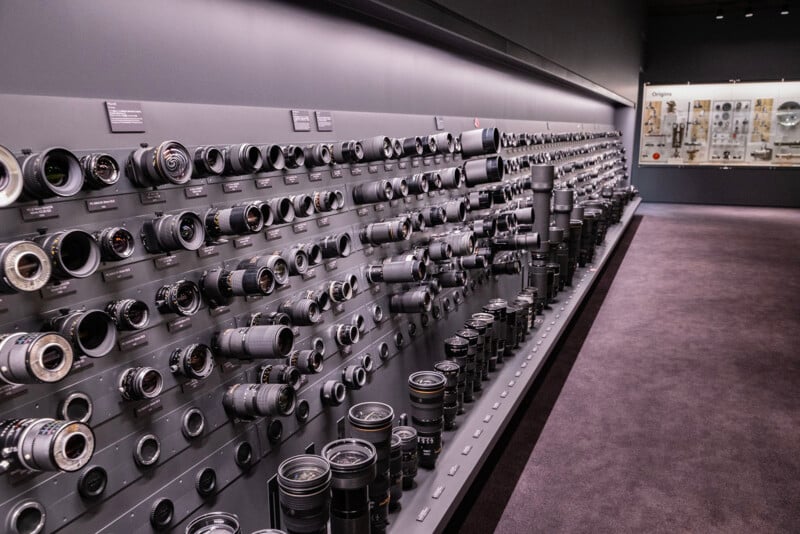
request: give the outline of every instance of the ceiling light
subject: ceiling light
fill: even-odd
[[[749,5],[748,5],[745,10],[744,16],[746,17],[744,18],[750,18],[754,15],[752,7]]]
[[[788,15],[789,13],[789,7],[788,3],[784,3],[781,8],[780,13],[780,15]]]
[[[722,9],[720,8],[718,8],[715,16],[716,20],[720,20],[724,19],[724,14]]]

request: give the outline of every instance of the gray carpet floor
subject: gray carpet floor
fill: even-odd
[[[495,530],[500,533],[559,532],[800,532],[800,210],[643,204],[639,211],[643,217]]]

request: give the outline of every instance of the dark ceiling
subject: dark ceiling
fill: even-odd
[[[752,8],[755,16],[761,13],[769,13],[778,14],[786,5],[791,9],[800,9],[798,1],[776,0],[750,1],[744,0],[713,1],[705,0],[647,0],[648,13],[656,15],[680,15],[703,14],[716,14],[717,10],[721,9],[725,16],[744,16],[745,11],[748,7]]]

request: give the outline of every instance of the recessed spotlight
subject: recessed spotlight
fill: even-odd
[[[789,5],[788,3],[784,3],[781,8],[780,13],[780,15],[788,15],[789,13]]]
[[[745,10],[744,16],[746,17],[744,18],[750,18],[754,16],[754,12],[753,11],[752,6],[748,5]]]
[[[720,8],[718,8],[715,16],[716,20],[720,20],[724,19],[724,14],[722,9]]]

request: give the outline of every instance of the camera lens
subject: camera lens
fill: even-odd
[[[309,259],[306,253],[300,245],[297,245],[289,249],[282,251],[281,254],[288,266],[290,275],[302,275],[308,270],[309,264]]]
[[[223,397],[223,406],[227,414],[232,417],[244,420],[250,420],[266,416],[284,416],[293,414],[296,402],[296,397],[294,388],[287,384],[278,384],[268,383],[266,384],[234,384],[227,389]]]
[[[296,391],[301,387],[301,376],[299,370],[295,367],[291,365],[279,364],[275,365],[271,364],[266,364],[259,367],[257,374],[259,383],[264,384],[285,384],[290,386]]]
[[[320,391],[322,401],[325,406],[339,406],[345,400],[346,388],[342,382],[334,380],[329,380],[324,383]]]
[[[14,460],[21,468],[33,471],[58,471],[73,472],[81,469],[89,462],[94,452],[95,438],[91,429],[84,423],[73,421],[62,421],[46,418],[42,419],[28,418],[0,421],[0,448],[7,453],[7,460]]]
[[[123,299],[110,302],[107,306],[105,311],[109,314],[119,330],[139,330],[145,328],[149,322],[150,313],[148,305],[142,301],[134,299]]]
[[[501,136],[498,128],[487,128],[483,129],[478,129],[462,132],[459,137],[461,145],[461,153],[464,158],[485,154],[496,153],[500,147]]]
[[[419,156],[423,155],[423,148],[422,141],[420,137],[406,137],[401,140],[402,152],[402,156]]]
[[[143,239],[146,250],[151,253],[158,253],[183,249],[188,250],[197,250],[203,245],[206,237],[203,223],[198,215],[190,211],[186,211],[177,214],[165,215],[147,222],[143,225]]]
[[[240,534],[241,532],[238,516],[230,513],[218,511],[204,514],[190,521],[186,527],[185,534]],[[203,496],[207,496],[213,494],[216,483],[216,476],[212,468],[205,468],[198,476],[198,491]],[[210,490],[200,491],[200,476],[209,472],[213,476],[214,483]],[[203,484],[204,488],[208,484]]]
[[[207,211],[204,218],[205,222],[205,229],[208,235],[213,238],[217,238],[223,235],[236,235],[254,233],[260,232],[264,225],[264,220],[261,206],[255,203],[248,203],[224,209],[213,208]]]
[[[332,146],[332,156],[334,161],[340,164],[361,162],[364,158],[364,148],[360,142],[352,141],[348,141],[343,143],[337,143]]]
[[[190,346],[175,349],[171,354],[169,360],[170,371],[174,373],[182,375],[188,378],[201,380],[207,378],[213,370],[214,366],[214,362],[213,353],[209,347],[203,344],[191,344]]]
[[[25,292],[35,291],[42,288],[49,281],[52,270],[52,266],[47,254],[39,245],[29,241],[15,241],[13,242],[0,244],[0,292],[4,293]]]
[[[465,287],[468,280],[467,272],[460,270],[449,270],[445,271],[440,271],[436,278],[442,288]]]
[[[499,155],[481,160],[472,160],[465,163],[463,171],[464,179],[467,187],[472,187],[483,184],[502,181],[504,173],[503,160]]]
[[[442,189],[442,178],[439,172],[428,172],[423,174],[425,179],[428,183],[430,190],[434,191]]]
[[[283,148],[284,156],[287,169],[295,169],[304,166],[305,162],[305,155],[303,150],[301,147],[294,145],[289,145]]]
[[[375,161],[389,159],[393,156],[392,142],[388,137],[382,136],[378,136],[367,139],[361,140],[360,143],[363,149],[363,161]]]
[[[291,223],[295,218],[295,210],[292,201],[287,197],[280,197],[268,200],[268,203],[272,212],[276,223]]]
[[[0,377],[4,381],[11,384],[41,383],[55,383],[66,377],[71,368],[73,360],[73,350],[66,338],[54,333],[13,333],[0,336]]]
[[[308,145],[304,150],[305,158],[305,162],[308,167],[317,167],[330,165],[332,161],[332,155],[329,146],[325,144]]]
[[[292,352],[290,356],[286,358],[288,364],[297,367],[300,372],[304,374],[315,374],[321,372],[323,368],[323,356],[319,351],[312,349],[307,350],[300,350]]]
[[[476,360],[475,379],[478,384],[480,380],[488,380],[489,364],[487,354],[488,346],[486,342],[486,337],[489,330],[489,323],[476,319],[469,319],[464,324],[465,328],[477,331],[479,335],[476,345]],[[482,389],[482,386],[476,389]]]
[[[77,355],[84,355],[95,358],[105,356],[113,349],[117,339],[117,331],[110,315],[104,311],[98,310],[90,310],[86,311],[76,311],[53,319],[52,324],[53,328],[70,341]]]
[[[277,285],[285,285],[288,281],[290,272],[287,262],[278,254],[266,255],[254,256],[245,260],[240,261],[237,267],[239,270],[265,267],[271,271]]]
[[[463,405],[465,398],[465,389],[467,386],[467,381],[466,370],[468,362],[469,352],[469,342],[464,338],[458,336],[454,336],[444,340],[445,354],[446,360],[453,361],[458,367],[456,386],[457,414],[464,413]],[[472,392],[472,387],[470,384],[470,396]]]
[[[370,531],[370,521],[368,487],[375,479],[377,455],[375,447],[368,441],[350,438],[336,440],[327,444],[320,453],[330,464],[332,474],[331,529],[333,534],[352,533],[365,533]]]
[[[442,446],[441,434],[443,425],[443,407],[446,378],[441,373],[429,371],[418,371],[410,375],[408,382],[411,405],[412,422],[418,433],[419,465],[430,469],[434,468]]]
[[[120,227],[109,227],[94,235],[100,247],[102,260],[107,261],[116,261],[125,259],[129,257],[133,254],[135,247],[135,241],[131,232],[124,228]]]
[[[97,153],[85,156],[80,161],[84,171],[85,183],[95,190],[114,185],[118,182],[120,176],[119,165],[115,158],[109,154],[101,153]]]
[[[71,197],[80,191],[84,183],[84,177],[79,161],[73,153],[63,148],[51,148],[42,152],[29,155],[22,160],[21,166],[23,181],[23,190],[26,196],[35,199],[44,199],[54,197]],[[16,169],[6,163],[5,172],[11,177]]]
[[[402,481],[402,489],[409,490],[413,488],[414,480],[417,474],[418,462],[418,435],[416,429],[410,426],[398,426],[393,429],[393,436],[399,438],[401,451]]]
[[[473,254],[475,247],[475,237],[473,232],[469,231],[464,231],[462,232],[455,232],[444,235],[442,239],[451,245],[452,251],[454,256],[464,256]]]
[[[275,277],[271,270],[265,267],[250,267],[231,271],[220,269],[214,269],[204,272],[200,282],[200,289],[213,307],[227,304],[230,298],[235,296],[268,295],[275,290]]]
[[[495,314],[484,312],[478,312],[471,315],[473,321],[478,321],[485,324],[484,342],[484,349],[486,364],[486,372],[495,371],[498,359],[498,334],[496,330]],[[500,352],[504,350],[504,345]]]
[[[126,174],[137,187],[148,187],[169,184],[181,185],[187,183],[191,178],[193,171],[192,158],[187,149],[180,143],[176,141],[166,141],[155,147],[143,147],[136,150],[131,154],[127,162]]]
[[[499,310],[503,318],[502,323],[504,327],[500,334],[504,339],[504,349],[503,356],[508,357],[513,355],[512,348],[518,345],[516,337],[516,314],[515,309],[510,309],[506,300],[502,299],[492,299],[489,303],[493,310]],[[498,363],[503,361],[499,358]],[[485,305],[484,310],[488,311]]]
[[[467,341],[467,349],[466,360],[464,364],[465,374],[465,379],[464,402],[472,402],[474,399],[474,392],[480,390],[481,386],[480,382],[481,378],[476,369],[477,357],[477,348],[479,332],[469,329],[463,329],[456,332],[456,336],[460,337]],[[454,359],[457,363],[461,363]]]
[[[423,155],[435,154],[438,150],[438,145],[435,136],[424,136],[421,137],[423,149]]]
[[[348,389],[359,389],[365,385],[366,381],[366,372],[362,366],[358,365],[347,365],[342,372],[342,381]]]
[[[447,189],[456,189],[460,187],[462,182],[462,171],[460,167],[452,167],[439,171],[439,176],[440,174],[442,188]]]
[[[498,302],[490,302],[482,307],[483,312],[489,314],[494,318],[493,329],[494,339],[496,339],[496,363],[502,363],[504,354],[506,353],[507,333],[507,327],[506,306]],[[491,365],[491,353],[490,355],[490,367]]]
[[[467,208],[466,202],[462,199],[458,199],[445,203],[443,206],[445,213],[446,221],[450,223],[463,222],[466,220]]]
[[[101,255],[100,248],[90,233],[81,230],[65,230],[46,236],[36,237],[36,241],[44,250],[49,252],[50,258],[53,268],[53,276],[63,278],[85,278],[91,276],[100,265]]]
[[[316,301],[308,298],[304,298],[296,300],[283,302],[279,307],[279,311],[288,315],[291,320],[291,324],[298,326],[306,326],[317,323],[321,319],[321,315],[319,307]]]
[[[262,215],[263,227],[268,227],[274,225],[275,219],[271,206],[268,202],[258,201],[253,202],[258,206],[260,210]]]
[[[261,148],[263,170],[268,171],[283,170],[286,165],[284,154],[282,148],[278,145],[266,145]]]
[[[346,257],[350,255],[352,251],[352,241],[349,233],[342,233],[325,237],[320,244],[322,255],[324,259],[340,257]]]
[[[393,261],[375,265],[369,265],[365,272],[366,279],[370,283],[384,282],[389,283],[401,283],[421,281],[425,279],[427,272],[427,268],[423,262],[417,259],[406,261]]]
[[[443,154],[452,154],[455,150],[455,142],[454,138],[452,134],[448,132],[444,132],[431,136],[436,140],[438,151]]]
[[[312,195],[313,207],[316,212],[321,213],[329,212],[337,208],[338,204],[338,200],[334,191],[315,191]]]
[[[360,204],[373,203],[393,200],[395,191],[393,185],[389,180],[377,180],[379,181],[361,183],[354,186],[352,196],[355,203]]]
[[[300,217],[304,218],[312,215],[314,211],[314,200],[309,194],[300,194],[298,195],[294,195],[289,197],[293,205],[296,217]]]
[[[424,173],[419,173],[410,176],[406,181],[405,179],[407,194],[405,196],[408,194],[424,194],[428,192],[430,188],[430,184]]]
[[[350,324],[342,324],[338,325],[333,325],[332,330],[333,336],[338,345],[343,346],[353,345],[359,341],[360,337],[360,333],[356,325]]]
[[[403,487],[402,443],[399,437],[393,433],[391,438],[390,459],[390,500],[389,507],[390,511],[394,511],[400,508],[400,500],[402,499]]]
[[[360,236],[362,242],[374,245],[379,245],[385,243],[403,241],[409,239],[413,231],[409,218],[400,219],[369,224],[361,231]]]
[[[0,145],[0,208],[9,206],[17,200],[22,192],[24,183],[22,171],[18,162],[11,151]]]
[[[225,168],[225,159],[222,151],[218,148],[214,146],[202,146],[194,148],[194,172],[193,177],[198,178],[221,175]]]
[[[365,371],[368,374],[375,370],[373,359],[369,353],[365,353],[365,354],[359,357],[358,360],[361,366]]]
[[[328,294],[333,302],[343,302],[351,299],[353,295],[352,287],[348,281],[344,280],[345,281],[336,281],[330,282],[327,286],[328,290]]]
[[[430,311],[433,299],[430,292],[427,288],[418,288],[413,290],[398,294],[395,294],[390,297],[390,311],[393,313],[424,313]]]
[[[431,227],[443,224],[447,221],[447,216],[443,206],[432,206],[425,208],[423,208],[421,212],[425,223],[427,226]]]
[[[371,533],[385,532],[390,498],[389,490],[390,448],[394,413],[390,405],[378,402],[364,402],[352,406],[348,412],[348,418],[351,437],[368,441],[375,447],[377,459],[376,464],[376,476],[374,480],[369,486],[369,495],[371,506]]]
[[[223,149],[223,153],[225,160],[224,175],[237,175],[250,174],[256,172],[262,167],[263,161],[261,151],[253,144],[241,144],[229,145]]]
[[[133,400],[150,399],[157,396],[161,393],[163,386],[163,378],[161,374],[158,370],[148,367],[138,367],[127,369],[121,373],[118,385],[121,396],[126,400]]]
[[[216,336],[216,342],[219,348],[219,354],[225,357],[242,359],[279,358],[284,358],[291,352],[294,342],[294,336],[290,328],[280,325],[271,326],[257,326],[234,329],[226,329]]]
[[[163,286],[156,292],[156,306],[160,313],[174,313],[183,316],[190,316],[196,314],[199,310],[201,306],[201,297],[199,288],[194,282],[186,280],[181,280],[174,283]]]
[[[288,534],[298,534],[319,533],[327,531],[327,525],[329,518],[331,495],[329,490],[331,483],[331,467],[327,460],[319,456],[313,455],[299,455],[286,460],[279,465],[278,472],[279,500],[284,521]]]

